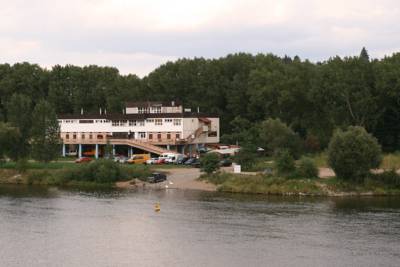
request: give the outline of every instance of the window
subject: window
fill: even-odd
[[[171,134],[169,133],[167,133],[167,138],[168,140],[171,139]]]
[[[148,140],[149,138],[150,140],[153,139],[153,134],[149,134]]]
[[[129,120],[129,126],[136,126],[136,122],[137,124],[136,120]]]
[[[152,113],[161,113],[161,106],[156,106],[158,107],[151,107],[151,109]]]
[[[97,134],[97,139],[103,139],[103,136],[99,134],[98,136]]]
[[[83,139],[85,139],[85,134],[82,134],[81,137]]]
[[[79,120],[79,123],[94,123],[94,120]]]
[[[127,122],[126,120],[116,120],[114,121],[113,119],[112,124],[112,126],[125,126]]]
[[[217,137],[217,131],[212,131],[208,133],[208,137]]]
[[[138,113],[141,114],[145,113],[149,113],[149,111],[148,107],[138,107]]]
[[[173,125],[176,126],[180,126],[181,124],[181,119],[174,119],[173,121]]]
[[[157,136],[158,139],[161,139],[161,133],[158,133]]]
[[[69,134],[66,134],[66,139],[69,139]]]
[[[155,119],[155,125],[162,125],[162,119]]]
[[[154,123],[154,119],[147,119],[146,122],[149,123]]]
[[[138,135],[139,139],[145,139],[146,137],[146,133],[144,132],[138,132]]]
[[[164,121],[167,123],[171,123],[172,121],[172,119],[165,119]]]
[[[139,120],[138,122],[139,126],[144,126],[145,124],[144,120]]]
[[[73,134],[73,139],[76,139],[76,134]]]
[[[89,139],[93,139],[93,135],[91,134],[89,134]]]
[[[176,135],[176,139],[180,139],[180,134],[178,132]]]

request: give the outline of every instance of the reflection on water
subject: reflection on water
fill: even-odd
[[[245,266],[389,266],[397,266],[400,261],[400,198],[389,197],[359,198],[326,198],[259,196],[193,191],[169,190],[152,191],[76,190],[70,191],[18,186],[0,186],[0,262],[0,266]],[[161,202],[161,213],[155,213],[152,208],[155,202]]]

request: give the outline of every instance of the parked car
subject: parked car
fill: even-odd
[[[167,178],[165,174],[159,173],[152,173],[152,175],[147,178],[147,181],[150,183],[156,183],[166,181]]]
[[[127,163],[134,164],[146,164],[146,161],[150,159],[150,155],[148,154],[137,154],[133,155],[128,161],[127,159]]]
[[[192,163],[191,166],[196,168],[200,168],[200,160],[196,158],[195,159]]]
[[[75,163],[84,163],[89,162],[93,160],[93,158],[87,157],[82,157],[80,158],[75,160]]]
[[[190,158],[186,156],[183,156],[183,157],[177,160],[176,163],[177,164],[183,164]]]
[[[229,159],[222,159],[219,164],[221,167],[228,167],[232,165],[232,161]]]
[[[128,157],[124,156],[116,156],[115,158],[114,156],[114,161],[120,163],[126,163],[128,161]]]
[[[156,164],[156,163],[158,159],[159,158],[152,158],[147,160],[146,159],[146,164],[149,165],[151,165]]]
[[[161,158],[158,158],[155,162],[154,164],[164,164],[165,163],[165,159]]]
[[[187,159],[184,163],[184,165],[190,165],[197,160],[195,159],[197,158],[191,158]]]

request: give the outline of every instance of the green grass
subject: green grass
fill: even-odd
[[[76,164],[72,162],[57,162],[59,161],[51,162],[47,163],[47,164],[39,162],[33,161],[28,161],[26,164],[26,169],[56,169],[71,168],[75,168],[77,164]],[[17,167],[17,163],[15,162],[10,162],[12,161],[8,162],[2,163],[0,165],[0,169],[16,169]]]
[[[224,192],[241,193],[262,194],[285,195],[297,194],[318,195],[323,195],[324,193],[317,185],[314,179],[291,179],[262,175],[240,175],[229,173],[216,173],[208,176],[204,175],[199,178],[218,185],[218,190]]]
[[[321,153],[309,155],[314,161],[317,167],[320,168],[327,168],[329,167],[328,162],[328,157],[326,152],[321,152]]]
[[[396,152],[396,153],[385,154],[384,156],[380,167],[383,169],[387,170],[394,169],[400,169],[400,152]]]

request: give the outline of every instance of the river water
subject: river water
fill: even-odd
[[[381,197],[369,198],[340,198],[278,197],[235,195],[208,192],[173,190],[147,191],[65,191],[53,188],[47,189],[30,187],[0,186],[0,266],[286,266],[400,266],[400,198]],[[156,213],[153,206],[158,201],[161,205],[161,211]]]

